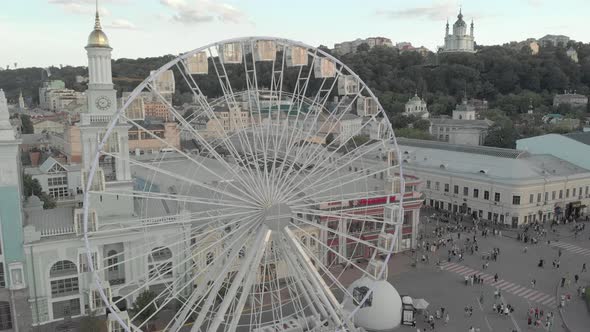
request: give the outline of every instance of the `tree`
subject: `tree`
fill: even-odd
[[[30,116],[23,114],[22,116],[21,114],[22,129],[22,133],[25,134],[33,134],[34,132],[34,128],[30,118]]]
[[[25,196],[28,197],[32,195],[39,196],[42,192],[42,188],[38,180],[37,179],[33,179],[31,175],[27,174],[24,174],[22,178],[23,182],[23,187]]]
[[[514,127],[509,126],[493,125],[486,137],[484,145],[489,146],[503,148],[515,148],[516,143],[517,133]]]
[[[43,203],[43,209],[52,209],[56,207],[56,203],[53,197],[49,195],[45,192],[43,192],[42,187],[37,179],[33,179],[31,176],[32,175],[24,174],[22,178],[24,193],[26,197],[33,195],[37,196]]]
[[[430,121],[429,121],[425,119],[419,119],[413,123],[413,128],[423,131],[429,131],[431,125]]]
[[[152,301],[156,298],[156,294],[154,292],[147,290],[143,291],[145,292],[140,293],[133,305],[133,308],[130,310],[133,316],[137,315],[137,319],[141,321],[145,321],[152,315],[156,312],[157,309],[154,302]]]
[[[366,43],[363,43],[358,46],[357,47],[357,52],[368,52],[370,50],[370,46]]]
[[[396,137],[401,137],[415,139],[427,140],[431,140],[433,139],[431,135],[428,131],[422,130],[415,128],[403,128],[395,130],[395,133]]]

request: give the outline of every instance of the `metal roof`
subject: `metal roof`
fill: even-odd
[[[570,133],[562,135],[568,138],[572,139],[584,144],[589,145],[590,145],[590,132],[573,132],[575,133]]]
[[[490,156],[504,158],[517,159],[523,157],[528,156],[528,152],[513,149],[497,148],[493,147],[450,144],[445,142],[422,140],[403,138],[397,138],[398,145],[411,146],[432,149],[443,150],[466,153]]]

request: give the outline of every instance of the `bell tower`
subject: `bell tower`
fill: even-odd
[[[90,34],[85,48],[88,55],[89,85],[86,92],[88,112],[81,114],[80,125],[82,152],[82,162],[85,170],[89,171],[94,159],[99,144],[105,136],[107,127],[117,110],[116,90],[113,88],[111,66],[111,49],[108,38],[102,29],[97,5],[94,28]],[[106,181],[130,181],[131,177],[129,160],[128,131],[129,127],[121,117],[110,135],[103,149],[108,155],[101,156],[101,166]]]
[[[95,22],[94,29],[89,36],[86,48],[88,59],[88,65],[89,81],[87,93],[88,107],[88,113],[113,114],[116,110],[116,91],[113,87],[111,65],[111,56],[112,48],[110,47],[108,38],[102,30],[99,13],[97,8],[95,16]]]

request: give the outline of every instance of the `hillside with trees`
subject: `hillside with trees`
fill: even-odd
[[[401,118],[405,102],[416,92],[426,100],[432,115],[450,115],[456,104],[466,96],[470,98],[487,99],[491,111],[501,112],[507,117],[500,122],[504,127],[496,129],[499,135],[511,141],[515,138],[537,133],[520,130],[514,124],[532,103],[537,114],[556,112],[580,119],[587,110],[572,110],[565,106],[553,111],[552,103],[553,95],[567,90],[586,95],[590,95],[590,44],[570,43],[578,53],[579,63],[573,62],[566,54],[566,48],[543,47],[537,55],[533,55],[528,47],[518,50],[502,46],[479,47],[477,54],[451,54],[443,56],[432,54],[423,56],[416,52],[399,52],[394,48],[378,47],[370,49],[362,44],[356,52],[338,57],[356,72],[376,94],[396,128],[408,127],[408,119]],[[112,65],[114,82],[118,91],[130,91],[149,75],[150,71],[173,59],[172,54],[164,57],[114,60]],[[0,71],[0,87],[6,91],[9,100],[16,100],[20,89],[25,96],[32,96],[35,103],[38,98],[38,89],[43,78],[42,68],[24,68]],[[51,67],[52,79],[63,79],[68,87],[77,90],[85,90],[85,84],[76,83],[75,77],[87,75],[86,68],[65,66],[61,68]],[[203,93],[210,97],[220,96],[216,75],[212,73],[200,79]],[[190,89],[181,81],[183,77],[176,72],[177,88],[175,103],[191,101]],[[229,70],[228,75],[243,76],[243,69]],[[510,142],[490,143],[497,146],[512,146]],[[285,75],[296,75],[296,70],[288,70]],[[264,81],[266,76],[261,74],[260,81]],[[420,137],[422,133],[408,133]]]

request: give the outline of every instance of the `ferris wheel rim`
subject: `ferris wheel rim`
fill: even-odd
[[[122,115],[128,108],[133,100],[152,82],[165,71],[170,69],[181,61],[199,52],[221,45],[238,42],[240,43],[260,40],[280,42],[290,46],[297,46],[312,50],[339,65],[354,77],[359,83],[367,88],[365,90],[376,103],[379,111],[386,120],[387,117],[381,104],[373,92],[356,73],[338,59],[330,54],[320,49],[301,42],[282,38],[262,36],[254,36],[250,37],[245,37],[228,39],[212,43],[181,54],[151,73],[146,79],[135,88],[123,105],[114,114],[110,123],[108,124],[107,131],[95,154],[88,176],[87,183],[92,183],[93,178],[97,170],[99,157],[102,149],[112,129]],[[87,251],[87,258],[92,262],[90,240],[88,230],[89,196],[89,192],[85,190],[83,200],[84,241]],[[121,319],[117,313],[119,312],[118,308],[108,302],[101,283],[100,278],[95,278],[101,297],[111,311],[115,313],[115,317],[124,328],[130,330]],[[399,159],[401,162],[401,157],[400,152],[394,132],[390,121],[386,121],[386,125],[392,134],[388,139],[395,149]],[[403,207],[404,191],[405,187],[403,173],[403,163],[399,162],[398,168],[401,184],[401,191],[399,203]],[[363,303],[373,293],[372,287],[361,303]],[[98,273],[94,270],[93,264],[90,264],[90,269],[94,275],[98,277]],[[359,305],[348,317],[350,319],[360,307]],[[389,261],[391,254],[390,250],[385,261]],[[380,276],[385,269],[381,269]]]

